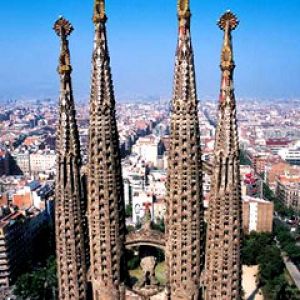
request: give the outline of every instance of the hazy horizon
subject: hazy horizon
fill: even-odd
[[[259,0],[243,3],[239,0],[227,1],[220,0],[202,1],[191,0],[192,14],[192,36],[195,53],[198,93],[200,99],[212,98],[216,100],[219,90],[219,65],[222,33],[216,25],[216,21],[225,10],[230,9],[240,18],[240,25],[233,34],[236,66],[235,80],[236,94],[238,98],[289,99],[300,98],[299,72],[300,68],[300,40],[297,35],[300,30],[298,15],[300,8],[300,2],[296,0],[285,1],[281,0],[274,0],[271,5],[266,1]],[[59,90],[59,83],[56,71],[59,51],[59,41],[52,29],[53,24],[58,15],[63,15],[71,21],[76,29],[70,40],[71,56],[73,68],[73,85],[76,99],[88,98],[89,92],[91,64],[91,56],[93,44],[93,25],[91,20],[94,1],[65,0],[41,1],[17,1],[3,3],[0,15],[0,40],[2,52],[0,59],[0,100],[57,97]],[[119,0],[112,0],[106,2],[108,18],[107,28],[113,76],[116,92],[116,98],[120,100],[144,98],[170,98],[172,92],[174,61],[177,37],[176,0],[163,0],[159,7],[150,1],[131,0],[121,4]]]

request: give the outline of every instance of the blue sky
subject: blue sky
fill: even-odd
[[[300,0],[191,0],[192,14],[192,34],[195,56],[199,98],[217,97],[219,86],[219,63],[222,34],[216,25],[216,20],[225,10],[230,9],[237,14],[240,20],[240,26],[234,33],[235,60],[237,65],[235,78],[236,84],[237,97],[282,98],[300,97]],[[59,47],[58,39],[52,30],[52,26],[57,16],[62,14],[72,22],[75,28],[70,41],[73,68],[74,94],[79,99],[87,98],[89,93],[93,31],[93,25],[91,21],[93,5],[93,0],[3,0],[1,4],[0,17],[0,99],[7,99],[11,97],[39,97],[56,96],[59,88],[56,70]],[[132,99],[140,96],[167,97],[171,96],[177,31],[176,0],[107,0],[108,26],[108,34],[114,83],[117,99]]]

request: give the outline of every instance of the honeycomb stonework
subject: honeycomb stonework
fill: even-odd
[[[125,209],[124,205],[120,155],[119,150],[119,140],[115,112],[115,100],[110,65],[110,59],[108,49],[106,33],[106,17],[104,7],[104,1],[95,0],[94,20],[95,30],[94,49],[92,61],[92,80],[90,104],[89,152],[88,179],[88,215],[90,246],[90,277],[92,285],[94,300],[112,300],[124,298],[124,290],[123,286],[125,274],[124,248],[125,236]]]
[[[209,204],[208,230],[207,234],[206,251],[206,266],[205,270],[206,278],[206,300],[240,300],[242,295],[241,288],[241,269],[240,252],[242,229],[242,208],[240,184],[239,142],[236,115],[236,104],[233,85],[233,74],[235,66],[233,58],[232,40],[231,33],[238,24],[238,19],[230,12],[226,12],[219,21],[219,26],[224,32],[224,40],[221,57],[221,87],[214,155],[214,168],[212,178],[212,185]]]
[[[97,300],[115,300],[134,299],[129,288],[126,293],[125,283],[128,278],[125,257],[125,246],[149,245],[165,250],[166,258],[166,295],[156,295],[169,300],[219,300],[240,300],[242,296],[240,251],[242,230],[242,207],[240,186],[239,146],[236,116],[236,106],[233,84],[234,65],[231,33],[238,25],[238,19],[229,11],[224,14],[218,24],[224,35],[221,59],[221,86],[213,165],[202,165],[194,59],[190,26],[191,15],[188,0],[178,0],[178,18],[179,26],[170,127],[170,142],[168,164],[166,208],[166,230],[165,234],[152,230],[150,221],[144,224],[143,229],[128,234],[126,240],[125,211],[119,142],[115,109],[115,99],[111,73],[106,28],[105,0],[95,0],[94,13],[95,36],[92,63],[92,77],[90,107],[89,146],[89,159],[86,171],[86,182],[82,177],[79,135],[76,120],[71,78],[71,68],[68,37],[73,30],[72,25],[62,17],[55,23],[54,29],[61,40],[61,50],[58,70],[61,84],[59,106],[59,120],[57,130],[57,160],[55,225],[56,229],[56,245],[59,287],[59,300],[88,300],[87,282],[91,283],[92,299]],[[211,170],[212,182],[209,205],[207,234],[205,243],[203,198],[202,193],[202,170]]]
[[[86,224],[85,219],[85,208],[86,204],[82,196],[81,173],[81,162],[79,137],[75,114],[75,109],[72,89],[71,78],[70,52],[67,38],[73,30],[72,26],[65,18],[61,18],[54,24],[54,29],[61,40],[61,51],[59,61],[58,71],[60,78],[59,119],[57,129],[57,144],[56,149],[57,157],[56,170],[57,168],[55,195],[56,196],[55,209],[56,248],[59,286],[59,299],[63,300],[86,299],[86,260],[85,237]]]
[[[166,229],[166,257],[168,282],[167,287],[168,299],[177,300],[181,299],[190,300],[199,300],[201,292],[200,281],[201,272],[204,266],[204,231],[202,189],[202,170],[198,113],[198,104],[196,88],[194,58],[191,40],[189,1],[178,1],[179,36],[176,56],[174,86],[170,127],[171,131],[168,167]]]

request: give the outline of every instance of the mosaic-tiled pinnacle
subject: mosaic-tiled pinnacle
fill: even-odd
[[[80,146],[72,88],[71,79],[72,68],[70,62],[70,54],[68,42],[68,37],[73,30],[72,26],[65,18],[59,18],[55,24],[54,29],[61,40],[61,51],[59,61],[58,71],[60,78],[59,120],[57,130],[57,144],[56,148],[57,158],[57,169],[55,195],[55,200],[56,248],[59,285],[59,299],[63,300],[86,299],[86,279],[85,231],[84,223],[85,205],[82,195],[81,177],[80,173],[81,167]]]
[[[190,31],[190,16],[189,1],[178,1],[179,36],[176,57],[174,85],[174,91],[172,103],[170,148],[168,166],[166,232],[167,237],[166,246],[166,256],[168,284],[167,282],[168,297],[173,300],[183,299],[188,300],[198,300],[200,296],[200,277],[204,262],[204,240],[202,189],[202,171],[198,111],[198,105],[196,89],[194,59]]]
[[[119,140],[115,112],[115,100],[110,65],[110,59],[107,45],[105,4],[103,0],[95,0],[94,17],[95,32],[94,49],[92,61],[92,80],[90,106],[89,154],[88,187],[88,210],[90,245],[90,256],[91,262],[90,273],[94,300],[115,300],[124,298],[124,290],[123,286],[125,273],[124,268],[125,214],[119,145]]]
[[[221,57],[221,87],[219,103],[218,121],[216,134],[214,156],[214,167],[209,205],[208,230],[206,248],[206,299],[227,300],[240,300],[242,296],[241,287],[241,269],[240,252],[242,228],[242,210],[240,182],[239,142],[236,115],[236,104],[233,85],[233,74],[235,66],[233,58],[232,39],[231,32],[238,26],[238,20],[229,10],[221,18],[218,25],[224,32],[224,40]]]

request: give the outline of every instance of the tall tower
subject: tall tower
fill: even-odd
[[[110,65],[110,60],[106,32],[106,23],[105,4],[104,0],[95,0],[94,13],[95,36],[92,63],[92,79],[90,105],[89,157],[88,182],[88,210],[90,245],[90,256],[91,264],[90,271],[94,300],[115,300],[124,298],[124,290],[123,286],[125,274],[124,250],[125,234],[125,214],[119,145],[119,140],[115,112],[115,100]]]
[[[191,15],[189,5],[189,0],[179,0],[178,5],[179,35],[176,57],[173,98],[172,102],[170,147],[168,165],[166,226],[166,254],[168,283],[167,287],[170,299],[175,300],[200,300],[200,276],[204,262],[204,241],[202,183],[202,172],[199,123],[198,116],[198,103],[196,90],[194,58],[191,40],[190,25]]]
[[[59,120],[57,130],[57,145],[56,150],[57,156],[56,195],[55,219],[56,229],[56,246],[59,286],[59,299],[71,300],[72,299],[86,299],[86,276],[85,249],[84,244],[85,240],[84,215],[84,201],[82,197],[81,177],[80,172],[81,167],[80,146],[78,130],[76,122],[74,101],[73,96],[71,78],[72,68],[70,62],[70,54],[68,42],[68,37],[73,30],[72,26],[65,18],[59,18],[54,25],[54,29],[61,40],[61,50],[58,71],[60,80]]]
[[[231,33],[238,25],[238,21],[235,15],[228,11],[221,18],[218,24],[220,29],[224,31],[224,40],[221,57],[221,85],[219,105],[218,120],[215,143],[214,156],[214,168],[213,172],[211,194],[209,204],[208,230],[206,247],[206,299],[211,300],[215,299],[222,300],[236,300],[241,299],[241,273],[240,250],[242,227],[242,209],[240,185],[239,143],[236,116],[236,103],[234,94],[233,79],[233,74],[235,66],[233,58],[232,40]]]

